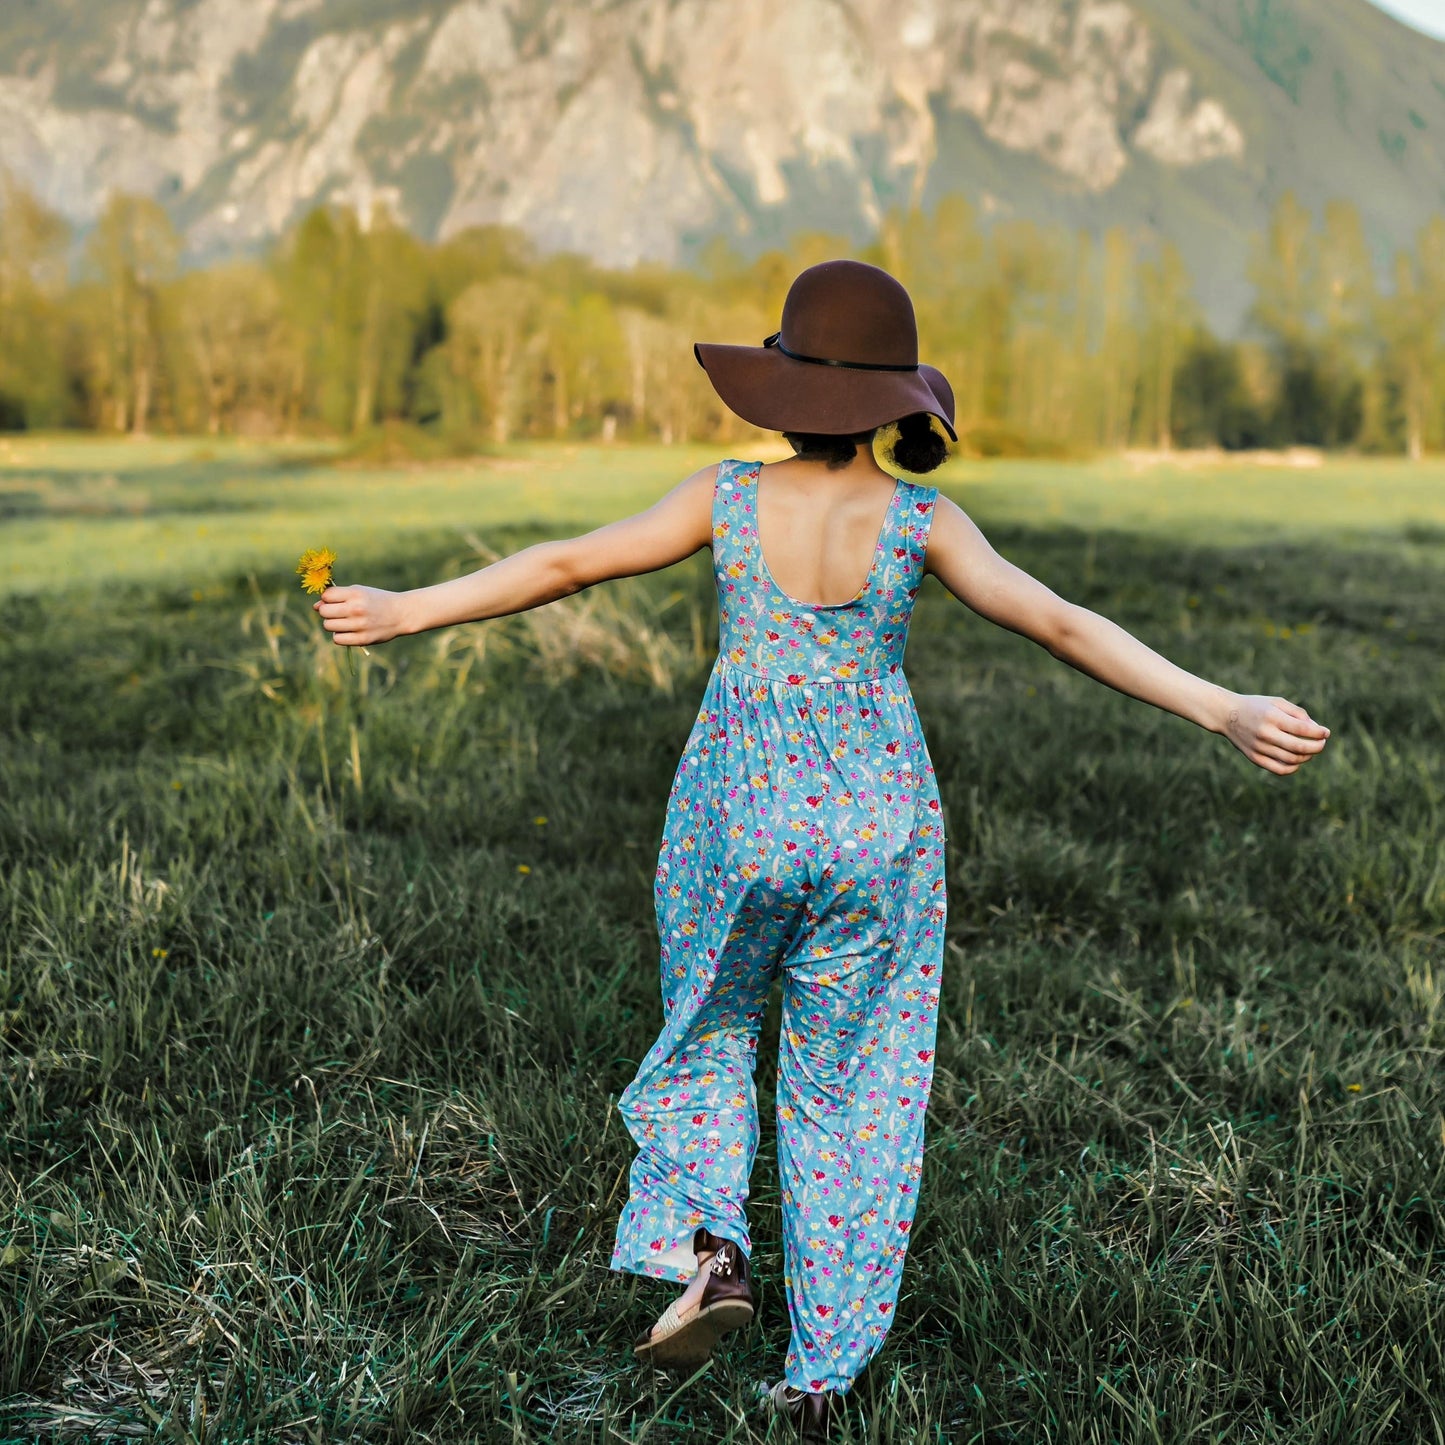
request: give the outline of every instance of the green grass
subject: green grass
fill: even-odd
[[[343,654],[323,640],[288,569],[300,545],[324,542],[378,559],[368,581],[417,585],[466,563],[465,527],[504,551],[689,471],[704,455],[549,449],[518,453],[519,466],[372,476],[315,466],[265,475],[256,449],[218,447],[188,482],[196,443],[108,451],[51,441],[54,472],[107,475],[154,503],[134,517],[76,516],[64,580],[46,575],[33,538],[67,536],[52,508],[0,524],[11,582],[0,607],[0,1181],[0,1440],[762,1441],[751,1384],[778,1377],[786,1335],[770,1128],[754,1181],[760,1319],[688,1389],[634,1370],[628,1343],[670,1292],[605,1269],[632,1150],[612,1105],[660,1025],[650,882],[668,786],[710,662],[714,609],[705,559],[518,618]],[[1445,621],[1439,505],[1406,469],[1341,463],[1310,473],[1140,474],[1103,464],[963,470],[955,491],[1006,556],[1190,668],[1234,688],[1291,696],[1334,729],[1326,755],[1291,779],[1256,770],[1218,738],[1111,692],[925,587],[907,660],[943,792],[949,831],[949,951],[922,1201],[894,1332],[855,1391],[841,1439],[887,1442],[1409,1442],[1445,1437],[1445,1133],[1439,1070],[1445,1041]],[[240,496],[243,521],[214,540],[203,570],[123,554],[134,534]],[[412,507],[389,549],[374,503]],[[311,491],[354,499],[347,533]],[[1340,540],[1351,515],[1369,523],[1368,540]]]
[[[479,529],[525,523],[578,531],[648,505],[682,478],[719,457],[718,449],[517,443],[486,457],[401,468],[333,461],[334,449],[321,442],[272,444],[168,438],[139,442],[62,436],[0,440],[0,593],[53,592],[84,582],[140,582],[190,587],[247,570],[264,572],[310,545],[331,545],[343,554],[343,568],[379,562],[395,554],[398,543],[469,545]],[[1052,462],[951,463],[944,474],[949,489],[965,508],[994,523],[1111,529],[1234,542],[1295,539],[1422,544],[1411,560],[1437,558],[1445,529],[1445,462],[1342,460],[1300,468],[1237,462],[1218,465],[1150,464],[1109,457],[1086,465]],[[741,456],[781,456],[776,442],[735,443]]]

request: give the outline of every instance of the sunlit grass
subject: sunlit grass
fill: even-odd
[[[76,584],[152,580],[186,590],[238,572],[265,574],[323,534],[355,570],[386,558],[400,541],[467,544],[490,528],[520,523],[578,531],[645,507],[698,467],[717,459],[718,449],[520,443],[476,460],[387,469],[331,463],[328,443],[271,444],[163,439],[135,442],[65,436],[0,439],[0,592],[48,592]],[[1122,530],[1215,543],[1320,538],[1391,542],[1445,535],[1445,462],[1416,465],[1389,459],[1338,459],[1317,467],[1294,468],[1242,462],[1211,466],[1147,465],[1113,457],[1094,462],[954,462],[940,475],[944,486],[984,527],[1013,524]],[[783,453],[775,439],[733,446],[740,455],[774,458]]]

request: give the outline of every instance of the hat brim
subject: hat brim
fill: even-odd
[[[954,441],[958,440],[953,418],[954,397],[947,379],[934,367],[920,364],[917,371],[886,371],[845,368],[798,361],[773,348],[698,342],[694,346],[695,355],[721,400],[739,417],[766,430],[849,435],[917,413],[936,415]]]

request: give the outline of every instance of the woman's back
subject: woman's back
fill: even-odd
[[[862,590],[895,493],[896,480],[860,453],[860,461],[843,468],[828,468],[823,462],[797,457],[763,466],[757,484],[757,523],[760,547],[771,575],[785,594],[810,606],[835,606],[847,603]]]
[[[713,565],[720,601],[719,664],[790,685],[860,682],[898,672],[913,606],[922,579],[937,490],[899,479],[860,477],[810,516],[800,510],[819,480],[805,473],[764,478],[764,464],[730,459],[718,465],[712,512]],[[774,555],[786,572],[814,585],[804,597],[785,587],[770,567]],[[765,509],[769,543],[765,551],[759,524]],[[888,490],[881,518],[877,510],[879,491]]]

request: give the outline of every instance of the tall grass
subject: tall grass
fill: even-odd
[[[211,584],[84,587],[1,602],[0,1177],[0,1436],[16,1440],[753,1441],[784,1436],[750,1413],[754,1381],[777,1378],[787,1337],[770,1137],[754,1180],[761,1318],[689,1385],[635,1370],[628,1345],[670,1292],[605,1269],[632,1150],[612,1105],[660,1025],[650,883],[668,786],[712,653],[711,578],[703,560],[522,618],[344,654],[327,643],[285,569]],[[1290,695],[1334,728],[1325,757],[1287,780],[1254,769],[1218,738],[1108,691],[926,588],[907,659],[941,784],[949,826],[950,945],[924,1187],[896,1328],[851,1397],[841,1439],[887,1442],[1415,1442],[1445,1440],[1445,1133],[1439,1068],[1445,1041],[1445,616],[1438,540],[1360,551],[1313,542],[1229,546],[990,523],[998,547],[1061,592],[1111,616],[1183,665],[1235,688]],[[432,543],[404,549],[370,581],[425,583],[465,559]],[[509,551],[536,533],[490,528],[486,540]]]

